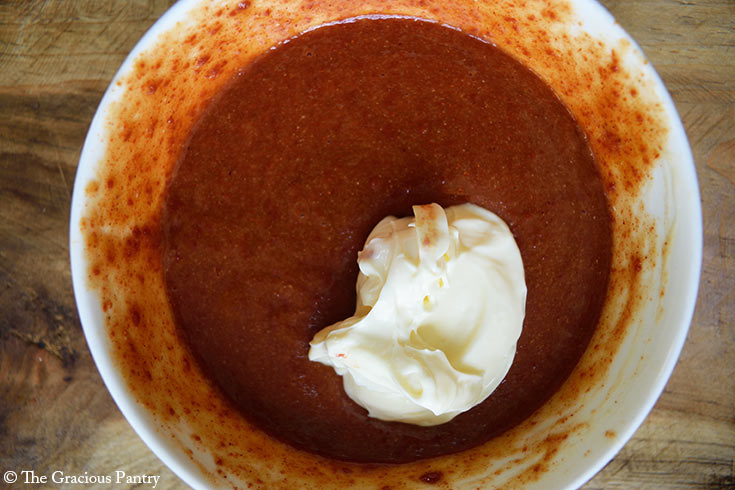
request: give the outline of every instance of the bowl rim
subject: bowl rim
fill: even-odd
[[[145,409],[137,403],[111,359],[106,341],[105,320],[94,310],[98,302],[95,292],[87,286],[87,264],[80,224],[85,202],[85,187],[91,179],[99,159],[100,145],[99,136],[103,131],[104,120],[111,104],[116,98],[115,82],[129,72],[139,54],[155,43],[159,35],[175,27],[178,20],[185,18],[189,11],[204,0],[180,0],[169,8],[146,32],[127,56],[108,86],[98,106],[84,141],[74,181],[69,228],[69,253],[74,296],[85,337],[93,359],[107,389],[127,421],[152,452],[183,481],[194,488],[209,488],[199,471],[193,471],[190,462],[177,454],[157,430],[153,421]],[[586,469],[570,480],[569,488],[579,488],[602,469],[630,439],[650,413],[672,374],[688,334],[697,300],[703,253],[702,210],[696,168],[686,133],[674,102],[659,75],[651,65],[652,76],[670,123],[670,137],[680,141],[681,152],[677,156],[677,168],[688,191],[687,207],[690,212],[687,224],[692,235],[688,252],[691,259],[682,273],[687,278],[683,300],[678,303],[676,335],[671,339],[667,354],[654,383],[636,408],[634,417],[620,429],[619,435],[606,449],[585,465]],[[596,0],[570,0],[574,6],[582,6],[598,18],[617,26],[617,22],[610,12]],[[629,34],[620,28],[623,35],[646,60],[643,50]]]

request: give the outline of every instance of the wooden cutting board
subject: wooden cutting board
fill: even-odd
[[[112,401],[92,361],[80,328],[71,288],[67,242],[71,191],[80,150],[89,124],[103,92],[128,52],[151,24],[169,7],[170,1],[76,0],[21,1],[0,1],[0,472],[34,470],[36,476],[83,475],[158,475],[157,489],[185,487],[137,437]],[[731,0],[606,0],[602,2],[641,45],[670,90],[691,140],[702,192],[704,227],[704,259],[699,298],[692,328],[674,374],[651,414],[623,450],[584,488],[735,488],[735,3]],[[135,488],[135,482],[124,482],[114,488]],[[15,484],[14,488],[58,487],[53,484],[32,487]]]

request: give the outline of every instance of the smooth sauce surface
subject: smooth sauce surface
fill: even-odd
[[[167,291],[180,331],[208,375],[243,414],[271,434],[298,447],[334,458],[364,462],[402,462],[454,452],[478,445],[523,420],[559,387],[586,348],[604,302],[611,254],[610,218],[602,184],[586,139],[565,107],[538,77],[493,46],[448,27],[406,19],[363,20],[316,29],[270,51],[245,68],[215,101],[195,128],[168,189],[164,218],[164,262]],[[341,379],[330,368],[307,360],[308,343],[318,329],[353,314],[355,301],[356,255],[372,227],[385,215],[409,216],[412,205],[431,202],[447,206],[471,201],[496,213],[508,223],[519,245],[524,262],[528,292],[526,319],[514,363],[505,381],[486,401],[445,425],[424,427],[373,420],[344,394]]]

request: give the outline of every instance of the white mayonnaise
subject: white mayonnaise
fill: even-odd
[[[413,206],[415,218],[385,217],[372,231],[358,257],[360,272],[357,282],[357,307],[354,316],[323,329],[312,340],[308,359],[331,366],[342,376],[345,392],[375,418],[427,426],[442,424],[486,399],[505,377],[513,360],[525,313],[526,288],[520,252],[508,227],[498,216],[476,205],[465,204],[444,209],[436,204]]]

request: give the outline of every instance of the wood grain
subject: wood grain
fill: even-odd
[[[184,488],[184,484],[157,460],[130,428],[111,399],[93,363],[82,334],[73,299],[68,261],[68,217],[73,179],[83,139],[100,98],[121,62],[143,33],[168,7],[171,1],[12,1],[0,1],[0,471],[32,469],[39,475],[61,470],[68,475],[109,475],[120,469],[130,474],[161,475],[157,488]],[[604,4],[643,48],[669,89],[685,125],[695,157],[702,195],[704,227],[704,259],[699,298],[692,327],[675,371],[657,405],[629,443],[585,488],[735,488],[735,3],[730,0],[604,0]],[[134,483],[114,488],[134,488]]]

